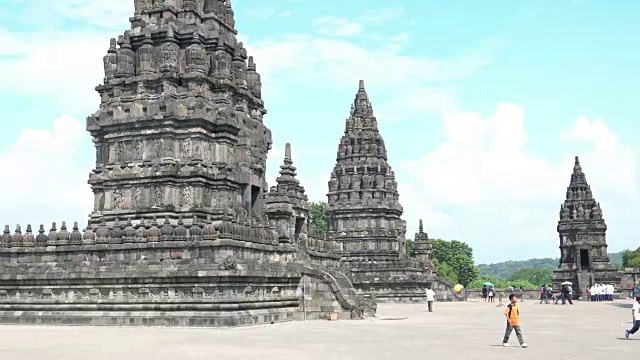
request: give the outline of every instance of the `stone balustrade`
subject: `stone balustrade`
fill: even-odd
[[[185,241],[194,242],[205,240],[227,239],[273,245],[278,246],[278,235],[274,228],[260,224],[254,225],[232,220],[226,220],[219,223],[217,227],[209,220],[202,222],[196,218],[187,225],[181,218],[175,223],[171,223],[168,217],[162,223],[155,219],[150,222],[144,222],[137,224],[133,224],[132,218],[122,224],[118,221],[112,225],[103,224],[95,225],[89,225],[81,231],[76,221],[70,230],[64,220],[58,230],[55,221],[47,232],[44,225],[40,225],[36,232],[30,223],[24,228],[18,224],[12,232],[9,225],[5,225],[3,233],[0,237],[0,248],[9,248],[40,247],[75,245],[100,245],[138,243],[177,242]]]

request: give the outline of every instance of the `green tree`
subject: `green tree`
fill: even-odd
[[[525,280],[510,281],[499,279],[495,277],[491,276],[482,276],[469,283],[466,287],[469,289],[478,289],[482,288],[484,283],[487,282],[493,283],[496,289],[507,289],[512,286],[519,288],[521,287],[526,290],[533,290],[538,289],[539,285],[531,283]]]
[[[415,255],[414,250],[414,241],[411,239],[407,239],[405,242],[405,247],[407,256],[412,257],[416,256]]]
[[[511,275],[508,279],[508,281],[526,281],[533,284],[551,284],[551,276],[554,269],[548,268],[537,269],[533,268],[524,268],[526,269],[521,269]]]
[[[626,250],[622,252],[622,267],[627,268],[640,268],[640,248],[639,248],[635,250]]]
[[[486,275],[493,276],[499,279],[509,279],[513,274],[522,269],[529,268],[546,268],[553,269],[557,268],[560,259],[547,258],[535,259],[509,261],[490,264],[481,264],[477,266],[482,276]]]
[[[327,233],[328,229],[328,222],[326,214],[326,208],[327,204],[324,202],[310,202],[310,222],[308,230],[311,235],[319,236],[323,236]]]
[[[455,284],[459,283],[458,277],[454,269],[449,265],[445,262],[441,263],[434,259],[435,270],[438,277],[445,280],[449,281]]]
[[[440,264],[446,263],[454,272],[459,283],[465,286],[478,277],[479,272],[474,263],[472,247],[471,249],[466,243],[455,240],[449,241],[438,239],[431,240],[432,248],[432,256]],[[438,269],[436,266],[436,273]]]

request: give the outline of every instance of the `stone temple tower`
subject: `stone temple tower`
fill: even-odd
[[[410,298],[424,289],[423,269],[414,261],[406,258],[405,245],[406,222],[401,218],[403,209],[399,202],[399,197],[395,175],[388,162],[386,146],[378,128],[378,124],[362,80],[361,80],[338,148],[336,165],[330,175],[327,210],[328,228],[328,236],[340,244],[342,259],[351,268],[352,282],[361,292],[376,295],[379,299],[390,298],[399,299]],[[405,284],[399,284],[405,276]]]
[[[560,260],[558,269],[554,271],[553,281],[556,286],[565,281],[570,281],[574,284],[573,289],[578,295],[584,295],[587,288],[595,283],[619,284],[621,275],[611,264],[607,253],[606,232],[607,228],[600,205],[595,199],[584,174],[578,157],[576,156],[570,183],[567,189],[566,198],[560,209],[560,217],[557,228],[560,240]]]
[[[96,88],[102,99],[98,112],[87,118],[87,129],[92,135],[96,151],[96,165],[88,180],[95,198],[90,222],[112,224],[119,220],[142,220],[159,217],[194,219],[210,218],[216,222],[228,215],[245,222],[262,220],[262,197],[267,188],[265,180],[266,157],[272,143],[270,130],[263,124],[264,106],[261,97],[261,81],[254,62],[236,36],[234,13],[228,0],[169,0],[161,1],[135,0],[135,14],[130,20],[132,27],[117,39],[112,39],[104,61],[104,83]]]

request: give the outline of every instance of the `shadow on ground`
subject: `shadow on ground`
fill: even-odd
[[[623,303],[613,303],[609,304],[620,308],[624,308],[631,309],[633,306],[633,304]]]

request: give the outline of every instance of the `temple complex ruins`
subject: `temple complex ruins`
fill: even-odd
[[[288,143],[278,179],[270,190],[265,179],[267,154],[272,145],[271,132],[262,120],[266,113],[261,92],[261,80],[256,63],[236,37],[234,14],[229,0],[136,0],[130,29],[116,39],[111,39],[104,61],[104,82],[96,88],[101,98],[99,109],[87,119],[87,129],[94,139],[96,163],[88,178],[95,201],[86,227],[64,222],[50,226],[5,226],[0,242],[0,323],[111,325],[220,326],[246,325],[301,319],[334,318],[360,318],[375,314],[377,299],[420,300],[431,277],[429,240],[420,229],[420,261],[407,259],[404,253],[405,226],[394,177],[362,82],[343,138],[330,185],[329,204],[330,234],[320,239],[308,235],[309,206],[304,187],[299,183]]]
[[[559,267],[554,272],[552,277],[554,285],[558,287],[561,282],[569,281],[574,284],[573,289],[578,296],[586,294],[586,289],[596,283],[612,284],[616,285],[620,284],[622,274],[615,268],[611,264],[607,251],[606,232],[607,228],[600,205],[595,199],[584,174],[578,157],[576,156],[570,183],[566,192],[566,198],[560,209],[560,217],[557,228],[560,240],[560,256]]]
[[[401,301],[423,299],[425,288],[430,281],[423,265],[406,256],[405,245],[406,223],[402,218],[403,209],[399,202],[399,197],[395,175],[388,163],[387,150],[362,79],[345,125],[345,130],[338,147],[336,164],[330,176],[327,207],[328,229],[328,237],[340,244],[340,253],[356,289],[363,294],[375,295],[379,301]]]

